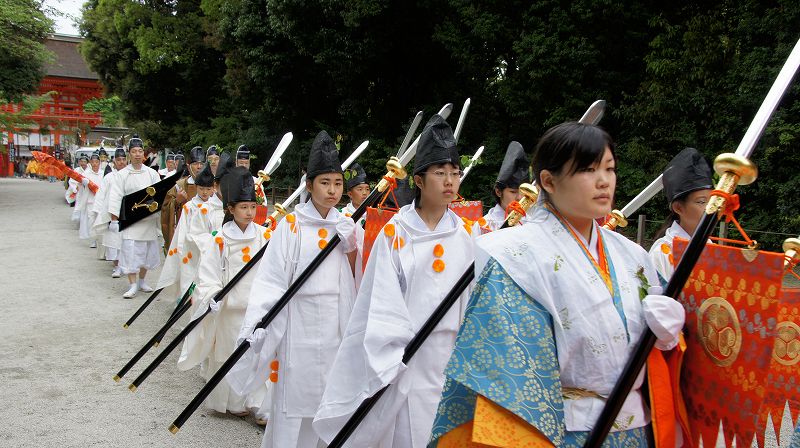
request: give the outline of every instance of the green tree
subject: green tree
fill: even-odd
[[[44,41],[53,29],[53,22],[45,16],[41,1],[35,0],[2,0],[0,4],[0,70],[0,103],[10,103],[22,101],[24,95],[35,92],[44,76],[44,65],[52,59],[52,53],[45,48]]]
[[[179,148],[188,144],[191,131],[207,127],[215,105],[225,97],[222,85],[225,61],[218,52],[206,44],[206,20],[198,0],[140,2],[132,0],[91,0],[84,5],[80,28],[82,34],[86,39],[80,49],[89,64],[100,76],[109,94],[118,95],[122,102],[122,113],[127,124],[142,132],[146,129],[148,138],[157,147],[169,146]]]
[[[723,1],[701,6],[693,2],[680,2],[652,18],[650,24],[656,32],[643,59],[646,64],[646,75],[638,89],[630,95],[620,107],[618,114],[623,125],[619,138],[623,198],[629,198],[660,172],[672,156],[687,146],[695,147],[705,153],[710,160],[722,152],[734,152],[800,33],[800,3],[752,1]],[[794,207],[800,182],[794,169],[800,161],[797,149],[800,128],[798,95],[800,84],[796,81],[783,100],[753,156],[762,174],[754,185],[740,187],[742,210],[737,214],[745,228],[774,232],[797,233],[800,228],[800,216]],[[649,216],[659,218],[666,215],[663,197],[659,195],[645,210]],[[777,250],[784,236],[753,234],[768,249]]]
[[[96,98],[90,100],[84,103],[84,111],[91,112],[100,113],[104,124],[107,126],[122,126],[124,122],[122,112],[122,100],[117,96],[115,95],[110,97]]]

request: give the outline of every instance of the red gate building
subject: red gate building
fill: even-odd
[[[103,97],[103,89],[97,74],[90,70],[77,48],[83,38],[56,34],[46,40],[45,45],[56,56],[45,68],[46,75],[40,83],[38,94],[53,92],[51,99],[27,117],[31,125],[26,128],[2,129],[2,145],[9,150],[0,154],[0,176],[14,175],[10,155],[15,158],[30,156],[30,150],[40,150],[51,154],[58,148],[85,144],[91,129],[102,122],[101,115],[83,110],[86,100]],[[15,112],[20,110],[21,104],[3,105],[2,110],[6,112]]]

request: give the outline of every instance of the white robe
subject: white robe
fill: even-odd
[[[76,208],[80,208],[79,227],[79,239],[89,239],[95,236],[92,230],[92,225],[94,221],[93,209],[96,198],[96,193],[93,193],[88,187],[84,187],[81,183],[79,190]],[[94,172],[89,166],[83,173],[83,177],[99,186],[102,185],[103,177],[103,171]]]
[[[166,168],[162,168],[157,171],[159,175],[163,178],[165,178],[169,177],[175,173],[177,171],[175,170],[170,171]]]
[[[356,224],[356,235],[357,251],[354,273],[356,291],[359,290],[363,277],[364,270],[365,268],[363,264],[363,254],[365,231],[364,227],[366,220],[366,212]],[[357,208],[353,204],[351,201],[339,212],[348,217],[352,217]]]
[[[217,201],[213,201],[214,196],[198,207],[199,198],[195,196],[182,215],[179,222],[180,232],[177,227],[173,241],[177,250],[193,251],[196,255],[180,269],[180,282],[181,296],[192,283],[199,284],[199,265],[204,253],[218,247],[214,238],[219,235],[219,231],[222,226],[222,218],[215,224],[214,210],[218,210]],[[202,362],[207,356],[204,339],[201,332],[193,331],[185,339],[178,362],[178,367],[182,370],[187,370]],[[201,307],[197,289],[191,297],[191,306],[187,314],[194,317],[200,308],[204,311],[207,307]],[[173,256],[182,263],[183,256]],[[170,260],[169,256],[162,272],[166,269]],[[177,247],[178,242],[182,242],[181,249]],[[171,245],[170,251],[176,250]],[[177,278],[177,274],[172,277]]]
[[[375,242],[347,331],[334,363],[325,393],[314,422],[314,428],[323,440],[330,442],[361,402],[387,384],[392,384],[346,444],[351,447],[422,448],[427,445],[444,383],[444,370],[453,347],[470,291],[465,291],[406,366],[402,362],[405,347],[473,261],[473,235],[479,235],[479,229],[476,225],[468,231],[463,221],[449,209],[433,231],[429,230],[411,204],[403,207],[387,224]],[[437,258],[444,262],[444,269],[437,273],[433,267]],[[441,258],[435,255],[437,244],[444,248]]]
[[[70,204],[75,203],[71,217],[71,220],[75,222],[79,222],[80,218],[79,196],[81,184],[73,179],[71,177],[68,182],[69,187],[66,194],[67,200]],[[78,175],[83,175],[84,170],[80,167],[76,167],[74,170]],[[74,199],[70,201],[72,194],[75,194]]]
[[[160,179],[156,171],[143,165],[140,170],[135,170],[131,164],[118,172],[109,195],[108,204],[108,213],[119,216],[121,203],[124,196],[157,183]],[[157,241],[160,231],[160,212],[156,212],[121,231],[123,240],[148,241]]]
[[[215,296],[267,242],[265,228],[251,222],[244,232],[232,221],[225,224],[216,236],[205,235],[212,243],[203,245],[206,249],[201,257],[195,294],[198,299],[198,307],[191,319],[196,319],[208,309],[210,302]],[[179,367],[183,370],[190,368],[207,358],[208,366],[205,372],[206,380],[210,379],[224,362],[234,352],[247,307],[252,283],[260,262],[238,282],[224,298],[219,314],[209,314],[197,328],[191,333],[194,339],[194,348],[179,360]],[[262,415],[266,412],[259,412],[267,392],[266,377],[254,391],[244,394],[238,394],[231,389],[225,381],[219,384],[205,400],[206,406],[219,412],[241,412],[245,410],[253,410]],[[215,241],[218,236],[223,240],[222,249]]]
[[[204,202],[196,195],[183,206],[184,210],[176,226],[159,279],[156,285],[156,289],[164,288],[163,295],[178,300],[195,280],[201,256],[201,250],[189,236],[192,221],[200,214],[204,207]],[[208,236],[211,232],[205,231],[202,236]]]
[[[92,211],[94,218],[92,225],[92,230],[102,243],[97,246],[104,250],[106,260],[116,260],[118,256],[117,252],[122,246],[122,236],[117,232],[111,232],[108,228],[108,223],[111,222],[111,216],[108,212],[108,196],[117,174],[117,171],[112,165],[111,172],[105,175],[95,196]]]
[[[649,251],[649,255],[656,269],[665,281],[669,281],[674,271],[673,260],[673,240],[677,237],[688,240],[692,237],[682,228],[678,222],[674,222],[666,231],[665,235],[654,242]]]
[[[112,172],[104,176],[101,184],[95,199],[93,210],[95,217],[93,224],[93,231],[101,239],[102,245],[105,249],[105,254],[106,260],[114,261],[118,259],[118,252],[121,248],[122,242],[121,232],[112,232],[108,228],[111,217],[108,211],[108,203],[111,190],[117,176],[118,171],[112,167]]]
[[[583,243],[596,255],[599,231],[613,267],[627,328],[614,304],[608,288],[567,228],[548,209],[538,207],[527,225],[488,234],[478,240],[476,255],[476,272],[480,273],[490,258],[496,259],[514,281],[549,312],[553,320],[562,387],[578,388],[608,396],[646,327],[640,297],[648,286],[659,285],[658,277],[646,251],[620,234],[602,228],[594,222],[591,240]],[[568,431],[586,431],[591,429],[606,403],[601,398],[564,399],[565,424]],[[611,430],[632,429],[647,425],[651,421],[640,390],[643,381],[644,371],[637,379],[617,418],[624,425]]]
[[[277,357],[279,363],[278,380],[273,385],[275,395],[269,424],[264,435],[262,447],[303,447],[316,446],[320,443],[310,424],[319,405],[332,364],[351,312],[354,295],[353,277],[347,257],[341,243],[320,265],[267,329],[267,337],[259,353],[249,350],[228,375],[229,383],[238,391],[246,391],[261,384],[271,374],[270,362]],[[321,217],[312,203],[303,203],[277,225],[251,288],[249,303],[239,340],[247,339],[256,325],[321,250],[324,241],[330,240],[335,234],[339,212],[333,207],[325,218]]]

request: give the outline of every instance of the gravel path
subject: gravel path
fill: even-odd
[[[254,424],[252,417],[240,418],[200,409],[175,436],[166,429],[204,383],[196,370],[181,372],[176,369],[176,352],[132,395],[127,385],[156,354],[151,352],[118,384],[111,378],[165,321],[172,308],[171,300],[154,302],[127,331],[121,326],[148,296],[141,293],[133,300],[123,300],[121,295],[127,288],[127,279],[111,279],[110,263],[95,259],[96,252],[77,237],[76,224],[70,221],[71,208],[65,206],[62,185],[27,179],[0,178],[0,222],[5,240],[0,263],[0,304],[0,422],[0,447],[259,447],[263,430]],[[155,285],[159,272],[148,275],[148,283]],[[173,328],[168,339],[178,333]]]

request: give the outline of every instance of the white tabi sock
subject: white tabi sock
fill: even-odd
[[[146,284],[144,280],[145,279],[139,279],[137,285],[138,285],[138,289],[143,292],[152,292],[153,288]]]
[[[127,291],[123,294],[123,298],[129,299],[134,297],[137,293],[139,289],[139,287],[137,283],[132,283],[130,286],[129,290]]]

